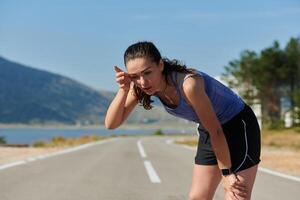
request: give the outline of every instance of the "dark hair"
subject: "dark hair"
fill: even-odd
[[[141,42],[138,42],[134,44],[133,44],[127,48],[124,54],[124,62],[125,66],[131,60],[138,58],[146,58],[153,62],[159,65],[159,61],[162,60],[164,64],[164,68],[162,72],[164,76],[167,83],[168,85],[168,80],[167,78],[168,74],[169,74],[174,71],[178,72],[191,73],[195,73],[195,70],[191,68],[187,68],[183,63],[178,60],[174,59],[171,60],[167,58],[162,58],[160,52],[152,42],[145,41]],[[139,102],[146,110],[150,110],[152,107],[151,103],[153,102],[151,99],[151,95],[149,95],[142,91],[138,86],[134,85],[134,94],[137,98]]]

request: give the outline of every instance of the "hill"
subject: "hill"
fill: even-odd
[[[114,92],[106,91],[98,91],[77,81],[64,76],[37,69],[14,62],[8,60],[0,56],[0,124],[23,124],[42,125],[57,124],[80,125],[103,124],[104,119],[108,107],[115,94]],[[149,112],[138,106],[129,117],[126,123],[148,123],[165,122],[163,123],[182,121],[166,113],[156,98],[154,105],[154,109]]]
[[[90,123],[99,123],[103,117],[110,102],[109,95],[103,95],[95,90],[87,86],[69,78],[59,75],[19,64],[0,57],[0,123],[23,123],[27,124],[46,123],[61,123],[65,124]]]

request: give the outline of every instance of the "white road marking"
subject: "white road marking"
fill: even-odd
[[[259,167],[259,171],[260,171],[271,174],[272,175],[284,178],[295,181],[300,182],[300,177],[297,177],[281,173],[265,168]]]
[[[176,144],[174,143],[174,139],[168,139],[167,141],[166,139],[166,144],[171,145],[178,146],[176,147],[181,147],[191,150],[196,150],[196,148],[194,147],[188,146],[190,145]]]
[[[0,170],[1,170],[12,167],[24,164],[27,162],[25,161],[16,161],[16,162],[5,164],[0,166]]]
[[[41,155],[34,157],[30,157],[24,160],[17,161],[15,162],[2,165],[0,165],[0,170],[1,170],[16,166],[21,165],[41,159],[43,159],[51,157],[68,153],[73,152],[89,147],[97,145],[102,144],[116,140],[118,139],[114,138],[113,139],[109,139],[101,141],[84,144],[76,147],[70,148],[60,151],[43,155]]]
[[[170,145],[171,144],[173,143],[173,139],[168,139],[167,138],[166,143]]]
[[[152,165],[150,161],[144,161],[144,165],[147,171],[149,177],[152,183],[161,183],[161,181],[155,170]]]
[[[261,167],[258,167],[258,170],[262,172],[270,174],[276,176],[283,178],[284,178],[295,181],[300,182],[300,177],[288,175],[283,173],[277,172],[276,171]],[[198,148],[194,147],[191,147],[187,145],[183,145],[175,144],[173,139],[168,139],[167,141],[166,139],[166,144],[170,145],[174,145],[182,147],[187,149],[194,150],[194,151]]]
[[[161,183],[161,181],[155,170],[150,161],[145,160],[144,163],[144,165],[145,167],[150,180],[153,183]],[[137,143],[138,149],[140,154],[142,158],[146,158],[147,156],[144,149],[142,145],[142,141],[140,139]]]
[[[140,154],[142,158],[148,157],[147,156],[141,143],[141,141],[140,139],[137,143],[137,144],[139,151]]]

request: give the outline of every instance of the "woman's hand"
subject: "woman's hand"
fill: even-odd
[[[244,184],[238,179],[237,175],[233,173],[233,174],[228,175],[223,177],[223,186],[225,190],[226,194],[227,192],[229,197],[230,195],[230,198],[235,200],[247,198],[247,190],[245,184]]]
[[[129,91],[131,82],[131,78],[129,77],[128,73],[125,72],[116,66],[113,68],[115,69],[116,77],[116,81],[118,84],[120,89],[123,89],[125,91]]]

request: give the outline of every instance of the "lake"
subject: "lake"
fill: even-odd
[[[67,138],[74,137],[79,137],[85,135],[90,135],[94,134],[102,136],[121,135],[148,135],[152,134],[158,129],[116,129],[110,130],[103,128],[63,128],[59,129],[53,128],[0,128],[0,136],[4,136],[5,140],[6,140],[7,144],[28,144],[30,145],[37,141],[43,140],[44,141],[50,141],[53,137],[58,136],[62,136]],[[196,131],[192,129],[180,129],[182,130],[174,129],[162,129],[163,133],[169,134],[174,133],[192,133]]]

